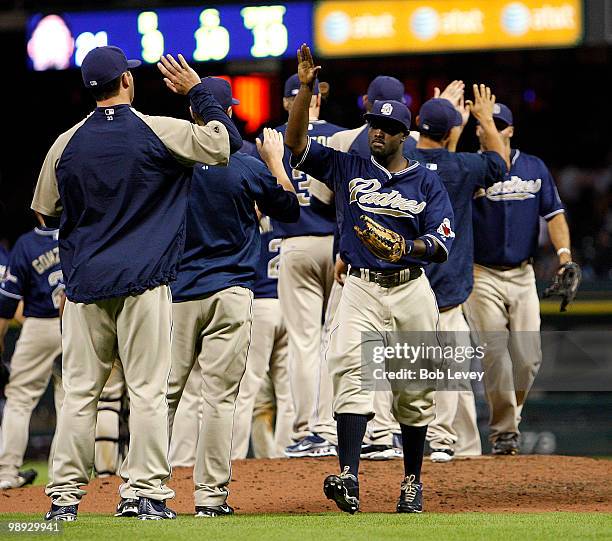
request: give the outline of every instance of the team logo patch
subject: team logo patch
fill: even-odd
[[[493,109],[493,114],[499,114],[501,112],[501,108],[499,104],[495,103]]]
[[[449,238],[453,238],[455,237],[455,233],[452,229],[450,224],[450,220],[448,218],[444,218],[442,222],[438,228],[437,231],[444,239]]]
[[[372,179],[354,178],[349,182],[350,204],[356,203],[360,209],[372,213],[398,217],[415,218],[414,214],[418,214],[422,212],[426,205],[426,201],[420,202],[405,198],[396,189],[389,192],[380,192],[382,185],[377,179]]]
[[[393,111],[393,106],[389,103],[385,103],[381,108],[381,114],[386,115],[391,115]]]

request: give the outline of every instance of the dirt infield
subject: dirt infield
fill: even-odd
[[[456,460],[447,464],[424,463],[425,511],[450,513],[467,511],[488,512],[540,512],[553,511],[612,512],[612,461],[575,457],[553,456],[519,456]],[[338,511],[323,496],[321,487],[324,476],[337,470],[337,459],[283,459],[279,460],[241,460],[234,464],[229,502],[240,513],[289,513],[300,514]],[[382,462],[363,461],[361,477],[362,510],[366,512],[393,512],[402,476],[402,462],[397,460]],[[0,492],[0,512],[42,513],[48,509],[49,500],[45,496],[41,486]],[[81,512],[112,513],[117,502],[118,478],[93,480],[80,508]],[[187,469],[174,470],[171,485],[178,493],[171,506],[181,513],[193,513],[191,471]]]

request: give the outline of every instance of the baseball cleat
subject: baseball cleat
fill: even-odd
[[[167,507],[164,500],[155,500],[148,498],[140,497],[138,504],[138,519],[143,520],[154,520],[175,519],[177,515],[174,511]]]
[[[343,471],[340,475],[329,475],[324,481],[323,489],[327,498],[334,501],[340,510],[353,514],[359,511],[359,486],[357,478],[353,475],[349,473],[349,467],[346,465]]]
[[[139,500],[131,498],[122,498],[117,506],[116,511],[114,515],[116,517],[134,517],[138,516],[138,512]]]
[[[195,511],[195,517],[210,517],[229,516],[234,514],[234,510],[230,505],[225,504],[218,506],[196,506]]]
[[[449,462],[453,459],[454,455],[454,451],[452,449],[438,448],[432,448],[430,458],[432,462],[440,463]]]
[[[492,454],[497,455],[517,455],[520,450],[519,435],[515,433],[504,433],[499,436],[493,443],[492,448]]]
[[[337,456],[336,446],[331,443],[317,434],[313,433],[298,442],[287,447],[284,451],[285,456],[292,458],[314,457]]]
[[[52,503],[51,508],[45,515],[45,520],[64,521],[68,522],[77,520],[78,505],[63,506],[59,506]]]
[[[0,481],[0,490],[6,490],[10,489],[19,488],[32,484],[36,478],[38,474],[35,470],[31,469],[27,470],[18,472],[17,476],[10,480],[6,480]]]
[[[405,478],[401,485],[400,497],[396,509],[397,513],[421,513],[423,509],[422,483],[416,483],[414,474]]]
[[[396,457],[396,453],[391,445],[363,444],[361,448],[360,457],[361,459],[370,460],[388,460],[392,459]]]

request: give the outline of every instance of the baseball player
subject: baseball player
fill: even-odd
[[[385,393],[380,391],[375,394],[374,404],[375,416],[369,423],[360,458],[371,460],[385,460],[401,456],[401,435],[398,423],[393,417],[391,412],[392,396],[391,392]],[[377,100],[392,100],[404,102],[405,88],[402,82],[391,76],[380,75],[373,79],[362,99],[366,112],[371,112],[373,103]],[[353,153],[366,158],[370,157],[367,123],[360,127],[355,129],[337,132],[328,140],[328,146],[336,150]],[[328,302],[324,328],[329,332],[331,328],[331,323],[338,305],[341,293],[341,282],[335,279],[330,296],[332,302]],[[314,201],[319,200],[327,205],[333,203],[333,194],[322,181],[312,180],[310,186],[311,197]],[[419,135],[418,132],[411,132],[410,136],[404,142],[404,153],[405,157],[414,148]],[[324,348],[329,339],[328,333],[324,333]],[[344,268],[342,260],[337,258],[335,262]]]
[[[246,371],[242,380],[236,404],[232,451],[232,459],[242,459],[247,457],[250,435],[253,439],[253,447],[257,450],[256,457],[274,457],[283,456],[283,451],[289,444],[294,418],[294,412],[287,366],[287,335],[277,294],[281,239],[276,236],[273,230],[261,235],[261,251],[258,263],[254,292],[252,337],[247,358]],[[276,419],[272,430],[273,436],[258,442],[256,432],[252,429],[255,405],[259,402],[268,403],[268,410],[276,402]],[[267,378],[270,379],[269,392]],[[259,410],[264,409],[261,403]]]
[[[542,216],[547,222],[548,233],[559,257],[560,275],[577,266],[572,262],[569,231],[564,212],[564,208],[549,170],[539,158],[511,148],[511,139],[514,134],[513,115],[507,106],[498,102],[492,114],[507,151],[510,155],[510,171],[491,186],[477,189],[474,195],[473,209],[474,233],[474,287],[466,305],[466,315],[471,328],[489,333],[484,336],[489,343],[483,360],[485,389],[490,411],[489,428],[493,454],[516,454],[520,451],[519,428],[521,414],[529,389],[537,374],[541,362],[539,301],[536,288],[534,271],[531,262],[538,245],[539,223]],[[480,124],[476,131],[482,146],[488,136]]]
[[[289,372],[295,411],[295,419],[291,438],[293,442],[284,452],[289,457],[335,456],[335,434],[332,418],[324,420],[330,413],[331,389],[326,371],[322,364],[321,348],[322,340],[322,324],[333,281],[333,268],[332,251],[335,222],[333,216],[325,216],[313,210],[310,205],[309,186],[313,178],[298,169],[291,168],[289,152],[285,152],[284,161],[285,169],[294,186],[301,208],[300,220],[294,224],[285,224],[272,220],[272,225],[276,234],[283,239],[280,248],[280,269],[278,281],[278,295],[288,336],[289,360]],[[321,96],[316,82],[309,106],[308,136],[325,145],[329,137],[343,128],[319,119]],[[283,104],[286,110],[290,112],[300,86],[298,77],[296,73],[285,82]],[[275,128],[283,134],[287,128],[285,124]],[[312,433],[315,424],[325,433]]]
[[[172,283],[174,331],[172,346],[172,368],[170,372],[168,396],[170,430],[172,439],[175,413],[188,378],[197,362],[203,399],[202,414],[196,452],[194,474],[195,517],[214,517],[233,514],[233,509],[226,503],[231,472],[231,454],[234,411],[240,382],[245,371],[251,331],[253,294],[252,290],[260,251],[259,220],[254,206],[262,213],[281,221],[296,222],[300,212],[298,200],[282,164],[283,148],[281,135],[266,128],[258,149],[270,171],[258,160],[240,152],[232,156],[227,167],[214,167],[198,164],[194,168],[187,216],[186,243],[176,282]],[[202,80],[202,86],[209,91],[229,114],[238,101],[232,98],[230,85],[223,79],[210,77]],[[195,122],[202,122],[196,114]]]
[[[435,294],[440,313],[439,328],[447,345],[470,347],[469,330],[461,308],[472,288],[473,238],[471,215],[472,211],[472,197],[475,187],[491,185],[505,174],[507,167],[504,145],[492,117],[495,98],[487,87],[474,85],[474,94],[480,96],[481,107],[472,110],[483,131],[483,153],[448,152],[448,146],[456,148],[456,142],[469,118],[471,102],[464,106],[464,84],[460,81],[453,81],[443,94],[445,98],[433,98],[423,104],[417,117],[417,123],[420,134],[416,149],[409,153],[411,157],[438,174],[448,193],[454,211],[456,227],[456,238],[448,260],[442,264],[427,266],[426,273]],[[435,393],[436,417],[429,426],[427,438],[431,449],[431,461],[436,462],[448,462],[456,454],[480,455],[481,451],[474,398],[469,380],[454,388],[449,384]]]
[[[374,102],[371,113],[366,114],[371,155],[369,159],[327,148],[307,137],[308,106],[319,67],[314,65],[309,48],[304,43],[298,52],[298,69],[301,85],[290,114],[284,142],[293,154],[292,165],[324,182],[334,191],[341,238],[341,257],[350,265],[331,333],[328,361],[334,389],[334,412],[337,422],[338,450],[341,473],[325,478],[324,493],[342,510],[354,514],[359,508],[358,471],[361,445],[369,418],[373,416],[373,392],[362,380],[362,348],[384,342],[388,332],[399,331],[435,331],[438,318],[436,301],[421,267],[429,261],[445,261],[453,241],[453,213],[448,196],[436,174],[402,156],[403,144],[410,130],[410,111],[403,103],[391,100]],[[403,435],[405,475],[397,508],[397,512],[422,512],[422,486],[420,476],[427,425],[434,418],[433,390],[428,388],[413,390],[404,388],[394,392],[393,408]],[[363,336],[364,331],[380,337]]]
[[[159,65],[172,92],[189,96],[193,110],[209,124],[200,127],[179,119],[146,116],[131,108],[135,84],[130,70],[140,61],[128,61],[120,48],[106,46],[93,49],[84,59],[81,68],[84,85],[91,90],[97,105],[93,113],[57,138],[48,153],[39,177],[31,208],[50,218],[60,218],[59,246],[67,299],[62,319],[63,383],[66,394],[59,420],[51,477],[45,493],[54,500],[45,519],[74,521],[93,460],[96,410],[100,394],[117,356],[121,359],[130,398],[130,445],[125,474],[139,500],[138,515],[141,519],[175,518],[176,514],[164,505],[175,493],[164,484],[171,472],[168,463],[167,382],[170,369],[171,298],[168,284],[174,280],[185,240],[185,217],[191,169],[194,163],[227,164],[231,152],[241,147],[242,140],[231,121],[181,55],[178,62],[168,55]]]
[[[40,225],[20,237],[15,244],[0,287],[0,354],[3,350],[5,333],[20,301],[24,302],[25,320],[11,360],[11,373],[5,390],[6,400],[2,422],[2,437],[3,447],[0,456],[0,489],[17,488],[32,483],[37,475],[35,470],[20,471],[28,442],[29,428],[31,415],[47,387],[53,371],[53,363],[61,353],[61,341],[59,317],[59,308],[64,286],[59,259],[58,230]],[[60,411],[63,392],[59,378],[54,378],[56,414]]]

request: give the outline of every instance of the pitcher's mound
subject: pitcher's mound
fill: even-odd
[[[549,511],[612,512],[612,461],[577,457],[532,455],[512,457],[486,457],[458,460],[444,464],[425,462],[423,474],[425,512],[544,512]],[[335,505],[324,498],[322,487],[324,476],[338,471],[337,459],[333,458],[310,459],[243,460],[234,462],[229,502],[240,513],[290,513],[301,514],[337,511]],[[380,462],[362,461],[360,480],[362,512],[394,512],[403,473],[402,460]],[[44,513],[50,504],[41,486],[0,492],[1,512]],[[112,513],[118,501],[118,477],[93,480],[87,488],[88,493],[80,507],[81,512]],[[178,495],[169,505],[180,513],[193,514],[191,469],[176,469],[170,484]]]

